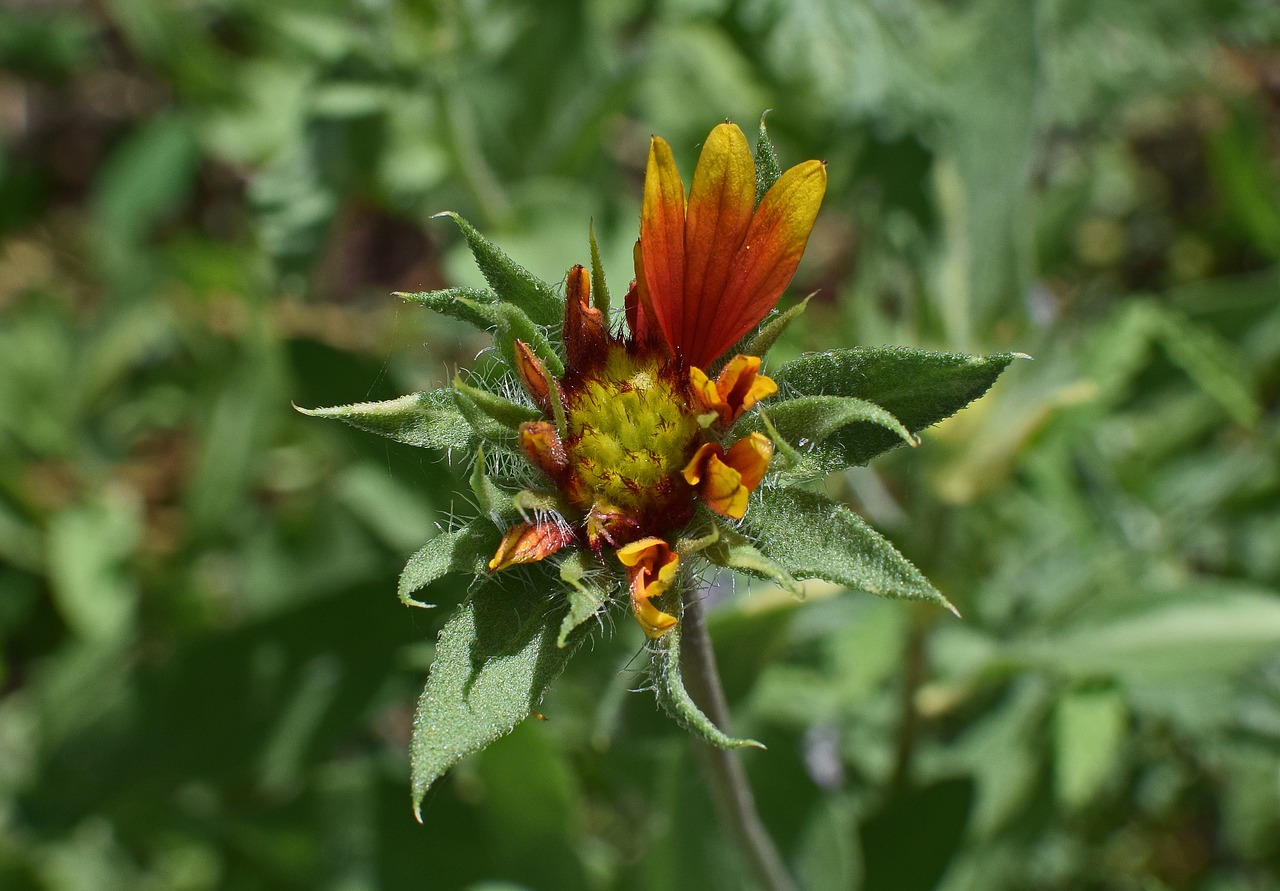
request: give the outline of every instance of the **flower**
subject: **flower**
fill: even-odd
[[[764,478],[775,447],[769,438],[755,431],[730,442],[734,422],[778,389],[761,371],[759,356],[733,355],[713,380],[706,371],[770,312],[795,273],[825,190],[825,167],[811,160],[782,173],[756,204],[756,165],[741,129],[726,122],[714,128],[702,148],[688,197],[666,141],[654,136],[648,158],[639,238],[634,252],[636,276],[624,300],[628,332],[614,335],[601,308],[592,305],[590,276],[584,266],[573,266],[567,277],[563,332],[565,371],[554,378],[529,343],[514,340],[513,363],[523,386],[544,417],[519,425],[519,443],[525,455],[556,487],[564,505],[561,514],[523,522],[509,529],[488,567],[494,572],[583,543],[601,559],[611,549],[627,574],[633,614],[649,638],[664,636],[678,621],[657,605],[674,583],[681,559],[665,538],[690,524],[699,500],[711,511],[734,520],[744,517],[751,494]]]

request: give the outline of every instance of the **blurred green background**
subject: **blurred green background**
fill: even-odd
[[[445,455],[418,451],[291,411],[442,386],[486,345],[474,332],[388,295],[479,280],[453,226],[429,215],[455,209],[549,282],[586,257],[587,221],[594,218],[616,293],[626,285],[649,133],[665,135],[688,177],[701,138],[725,116],[752,130],[762,108],[784,163],[825,158],[831,187],[793,293],[819,293],[773,358],[857,343],[1028,353],[982,401],[902,451],[826,482],[915,560],[966,617],[815,587],[804,604],[741,579],[711,618],[738,730],[770,745],[746,756],[766,822],[805,888],[880,891],[1055,889],[1266,891],[1280,882],[1280,5],[1264,0],[667,0],[275,0],[17,0],[0,11],[0,889],[131,889],[735,889],[747,886],[716,828],[689,741],[641,692],[640,636],[628,619],[600,631],[540,708],[548,716],[462,764],[429,796],[420,828],[408,807],[408,725],[437,631],[464,582],[440,585],[434,614],[403,609],[393,593],[401,562],[450,518],[473,510]]]

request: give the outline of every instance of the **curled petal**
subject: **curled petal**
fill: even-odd
[[[772,379],[759,373],[760,358],[756,356],[737,355],[727,363],[714,383],[697,367],[690,368],[690,379],[695,392],[708,410],[717,412],[723,425],[730,425],[759,401],[777,392],[777,385]]]
[[[735,443],[727,453],[716,443],[707,443],[700,447],[681,473],[711,510],[733,519],[741,519],[745,513],[751,492],[758,486],[766,471],[773,452],[772,442],[763,434],[752,433]]]
[[[567,358],[571,367],[582,367],[599,361],[603,356],[609,340],[607,328],[601,311],[590,304],[590,277],[584,266],[576,265],[568,272],[566,292],[566,314],[563,334]]]
[[[514,343],[515,367],[524,387],[539,408],[545,413],[551,412],[550,387],[555,385],[541,361],[523,341],[516,339]]]
[[[675,626],[677,619],[661,610],[651,602],[666,592],[675,581],[680,558],[663,539],[649,536],[617,549],[617,557],[627,570],[633,614],[648,637],[654,639],[661,637]]]
[[[593,504],[586,518],[586,529],[589,546],[598,554],[606,544],[612,547],[617,547],[640,536],[640,525],[635,519],[620,511],[610,509],[599,504]]]
[[[624,299],[624,304],[627,323],[634,342],[644,346],[654,346],[665,343],[665,339],[656,321],[644,272],[641,244],[637,239],[633,249],[633,257],[636,275]]]
[[[571,529],[562,523],[552,521],[520,523],[510,528],[504,536],[495,554],[488,564],[490,571],[498,571],[506,569],[513,565],[539,561],[572,543],[574,539]]]
[[[558,477],[568,469],[568,458],[561,440],[553,423],[546,421],[532,421],[520,424],[519,433],[521,447],[532,463],[553,478]]]

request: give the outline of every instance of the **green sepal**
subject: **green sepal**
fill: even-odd
[[[505,528],[521,515],[515,504],[515,493],[504,489],[494,483],[489,474],[484,452],[481,447],[478,452],[469,480],[470,487],[476,498],[480,512],[498,526]]]
[[[484,278],[504,303],[518,308],[539,325],[554,326],[562,322],[564,314],[564,303],[551,287],[514,261],[502,250],[482,236],[470,223],[454,212],[445,212],[434,216],[449,216],[458,225]]]
[[[813,295],[810,294],[784,312],[779,313],[768,319],[753,332],[745,337],[739,345],[729,351],[729,355],[738,354],[763,357],[772,347],[798,315],[805,311]]]
[[[442,533],[429,541],[410,557],[401,573],[398,586],[398,595],[401,602],[409,606],[427,608],[435,606],[410,597],[415,592],[421,590],[448,573],[464,573],[482,577],[488,572],[487,563],[496,551],[501,539],[501,531],[486,519],[476,519],[459,528]]]
[[[556,642],[558,647],[565,648],[572,633],[600,612],[609,599],[609,591],[596,583],[589,573],[588,554],[579,550],[574,552],[560,564],[560,578],[567,585],[566,594],[568,609],[561,622]]]
[[[651,671],[658,703],[676,723],[708,744],[723,749],[749,747],[766,748],[756,740],[734,738],[723,732],[700,709],[684,687],[681,668],[681,625],[677,625],[650,645]]]
[[[984,356],[970,356],[906,348],[886,347],[841,349],[803,356],[783,366],[773,375],[783,393],[796,396],[841,396],[866,400],[880,406],[914,434],[947,417],[985,393],[1004,369],[1020,354],[1006,353]],[[821,472],[863,464],[905,440],[898,431],[862,423],[847,426],[828,437],[812,461]],[[778,419],[776,404],[770,410],[776,426]]]
[[[572,633],[563,647],[557,645],[561,611],[549,608],[546,600],[519,586],[509,589],[495,580],[473,591],[440,631],[431,669],[415,713],[410,748],[412,800],[415,815],[421,823],[420,803],[430,786],[463,756],[479,750],[506,734],[531,713],[586,636],[585,632]]]
[[[517,431],[522,423],[542,419],[542,413],[535,408],[517,403],[482,388],[473,387],[462,382],[461,378],[455,378],[453,385],[454,390],[465,395],[477,408],[493,420],[512,431]]]
[[[781,175],[780,163],[767,132],[765,120],[767,112],[761,116],[758,131],[755,154],[756,182],[756,206]]]
[[[447,289],[424,292],[394,292],[392,296],[421,305],[441,314],[456,318],[484,331],[490,330],[495,326],[491,314],[476,308],[498,303],[498,296],[493,290],[467,287],[456,287]]]
[[[611,296],[607,286],[599,249],[594,230],[594,219],[589,225],[589,240],[591,267],[591,286],[593,306],[600,311],[607,324],[610,317]]]
[[[757,408],[756,412],[766,435],[771,439],[775,448],[775,456],[771,464],[771,470],[788,471],[801,467],[805,460],[804,456],[797,450],[778,432],[767,412],[762,406]]]
[[[313,409],[295,407],[299,412],[309,416],[336,419],[362,430],[380,435],[405,444],[428,448],[473,450],[477,434],[457,405],[451,388],[413,394],[382,402],[368,402]]]
[[[955,613],[955,608],[923,575],[910,561],[852,510],[820,494],[793,488],[763,488],[758,491],[760,502],[750,506],[742,522],[744,531],[755,540],[760,551],[797,579],[820,579],[886,597],[919,600],[938,604]]]
[[[461,415],[471,426],[477,436],[483,441],[506,448],[511,448],[516,441],[516,434],[514,430],[490,416],[467,392],[455,388],[450,391]]]
[[[701,552],[711,564],[742,572],[751,576],[773,582],[797,596],[803,596],[803,589],[799,582],[781,565],[768,557],[758,549],[745,537],[725,525],[717,523],[718,537],[703,548]]]

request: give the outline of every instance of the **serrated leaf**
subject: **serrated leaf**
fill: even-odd
[[[440,633],[432,666],[415,714],[410,749],[412,798],[415,814],[421,821],[420,804],[429,787],[461,758],[507,734],[539,704],[548,686],[558,677],[586,634],[574,634],[563,648],[557,645],[561,611],[549,608],[546,599],[527,590],[513,590],[499,584],[488,584],[471,593]]]
[[[707,544],[701,551],[710,562],[719,566],[736,570],[774,583],[798,596],[803,595],[803,589],[794,577],[783,567],[763,554],[747,539],[723,524],[717,524],[719,534],[714,541]]]
[[[781,175],[781,170],[778,158],[768,135],[765,121],[766,115],[762,114],[759,126],[755,154],[756,178],[756,204],[758,205],[768,191]]]
[[[485,279],[503,303],[518,308],[538,325],[553,326],[563,322],[564,302],[549,286],[513,260],[504,252],[485,238],[465,219],[452,211],[436,215],[451,217],[459,227]]]
[[[947,417],[985,393],[1017,354],[1007,353],[984,356],[971,356],[895,347],[844,349],[802,356],[779,369],[775,376],[783,393],[799,396],[835,396],[861,398],[885,409],[913,434]],[[854,424],[830,436],[813,455],[813,465],[823,472],[861,464],[904,441],[900,433],[868,424]],[[776,424],[776,407],[771,412]]]
[[[566,646],[570,636],[574,631],[597,614],[603,608],[610,594],[588,577],[587,554],[577,550],[562,562],[560,568],[560,577],[568,586],[566,593],[569,608],[562,620],[556,642],[558,647]]]
[[[457,529],[444,532],[432,539],[409,558],[401,574],[398,585],[398,595],[402,603],[416,607],[429,607],[434,606],[411,598],[413,593],[424,588],[448,573],[465,573],[477,576],[487,574],[487,562],[494,554],[501,539],[501,531],[486,519],[476,519]]]
[[[802,489],[760,489],[761,501],[749,508],[743,520],[743,528],[756,542],[760,551],[798,579],[817,578],[887,597],[929,601],[954,611],[954,607],[933,587],[918,569],[852,510],[821,495]]]
[[[337,419],[353,426],[409,445],[432,448],[473,450],[477,433],[458,407],[452,389],[411,394],[389,401],[358,403],[340,406],[312,409],[296,407],[298,411],[308,416]]]
[[[710,745],[725,749],[748,747],[765,748],[762,744],[754,740],[734,738],[725,733],[713,723],[697,705],[684,687],[681,666],[681,628],[679,624],[651,644],[651,670],[658,702],[665,712],[683,728],[697,736]]]

